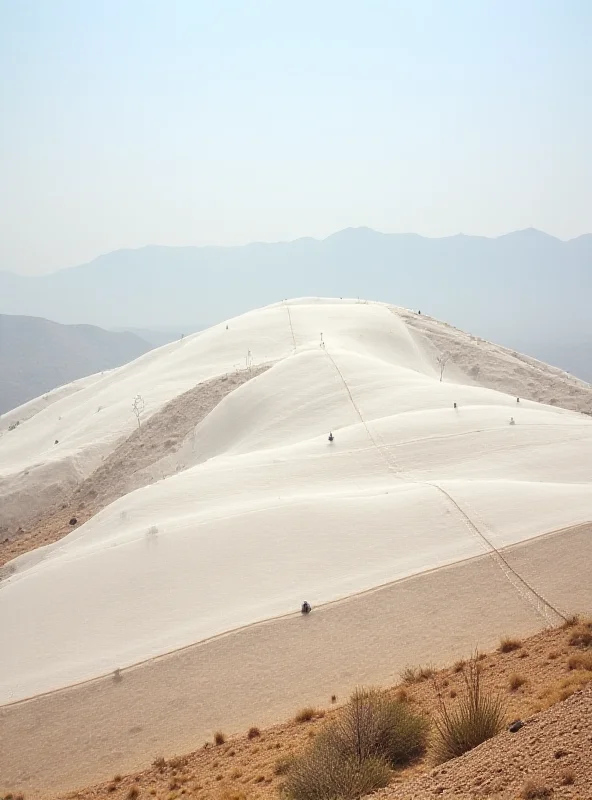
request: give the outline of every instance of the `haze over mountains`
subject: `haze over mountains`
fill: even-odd
[[[57,387],[82,377],[120,366],[152,349],[152,344],[130,332],[113,332],[89,325],[63,325],[41,318],[0,314],[0,414]]]
[[[461,235],[433,240],[414,234],[383,234],[367,228],[347,229],[321,240],[309,238],[271,244],[254,243],[238,247],[174,247],[154,246],[108,253],[87,264],[36,277],[0,272],[0,312],[46,316],[63,323],[89,323],[111,328],[202,327],[286,297],[307,295],[363,297],[415,308],[483,337],[545,358],[547,346],[586,345],[592,338],[592,318],[589,312],[589,298],[592,288],[592,235],[584,235],[566,242],[531,228],[494,238]]]

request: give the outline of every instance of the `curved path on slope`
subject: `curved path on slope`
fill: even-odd
[[[590,529],[580,527],[537,538],[536,531],[589,518],[589,419],[522,402],[514,429],[507,424],[515,399],[474,387],[434,382],[434,361],[398,319],[398,331],[387,307],[350,310],[302,303],[273,310],[280,317],[282,346],[288,354],[272,371],[213,406],[197,429],[194,468],[112,505],[53,552],[49,570],[34,572],[43,552],[25,558],[32,575],[16,575],[10,582],[13,617],[3,614],[16,646],[6,659],[17,697],[26,695],[39,677],[51,689],[57,669],[64,683],[159,653],[173,651],[111,675],[0,708],[0,741],[11,743],[0,756],[0,775],[9,777],[8,789],[68,789],[54,770],[77,745],[84,763],[69,772],[73,786],[140,766],[155,755],[193,748],[216,728],[233,729],[277,721],[305,702],[324,703],[329,695],[349,691],[356,682],[390,682],[406,663],[452,657],[505,632],[531,632],[565,614],[589,608],[591,595],[582,569],[590,557]],[[308,621],[280,611],[293,607],[293,596],[314,589],[319,606]],[[136,473],[144,482],[154,466],[175,473],[175,462],[160,449],[157,460],[143,458]],[[325,426],[338,418],[336,447],[327,447]],[[240,576],[241,553],[252,560],[249,581]],[[489,514],[498,496],[510,501],[503,514]],[[154,435],[157,448],[166,448],[165,425]],[[209,634],[197,616],[217,618]],[[265,337],[280,338],[268,315]],[[121,475],[128,457],[120,452],[114,459]],[[190,584],[201,579],[207,589],[192,595]],[[554,513],[562,498],[575,503],[560,514]],[[18,649],[14,632],[23,632],[28,646]],[[165,536],[149,537],[162,517]],[[452,412],[452,401],[461,395],[463,413]],[[527,500],[534,497],[537,505],[534,524]],[[447,564],[398,581],[394,577]],[[570,458],[575,466],[563,478],[562,467]],[[230,565],[224,583],[219,577],[220,565]],[[286,570],[287,555],[302,563]],[[289,544],[280,552],[275,543],[284,536]],[[526,536],[534,537],[519,545],[503,546]],[[547,510],[545,484],[553,487]],[[177,451],[178,469],[188,453]],[[43,720],[39,736],[33,729],[35,720]],[[317,341],[316,327],[328,327]],[[90,603],[91,586],[100,587]],[[242,624],[267,617],[268,622]]]
[[[112,503],[58,546],[26,555],[16,565],[19,571],[1,587],[0,638],[6,653],[0,683],[2,701],[11,701],[72,684],[289,611],[305,597],[317,605],[487,552],[523,601],[531,604],[544,624],[556,623],[563,610],[527,581],[499,552],[503,547],[554,528],[588,520],[592,511],[590,491],[592,423],[585,417],[524,402],[516,409],[514,398],[474,386],[438,382],[431,362],[402,322],[383,305],[303,303],[273,309],[273,333],[296,352],[228,395],[209,412],[194,432],[194,449],[177,453],[180,473]],[[166,449],[166,408],[156,437],[155,444]],[[331,446],[326,441],[327,424],[337,424],[338,437]],[[127,453],[114,457],[120,477]],[[508,427],[509,413],[516,414],[518,425]]]
[[[421,485],[432,487],[442,494],[458,513],[471,534],[476,536],[484,548],[490,555],[516,590],[526,601],[531,603],[546,624],[554,626],[566,621],[567,616],[547,600],[522,577],[508,562],[504,556],[477,524],[446,489],[434,482],[422,481]],[[342,382],[350,400],[355,410],[364,426],[371,441],[384,458],[388,468],[398,477],[414,484],[419,483],[401,475],[402,471],[392,460],[388,445],[377,441],[363,417],[361,411],[354,398],[353,394],[335,360],[328,350],[324,348]]]
[[[412,577],[315,609],[306,619],[297,614],[244,628],[122,671],[120,681],[111,676],[0,708],[0,791],[21,791],[39,798],[70,790],[146,766],[158,755],[171,756],[197,748],[217,730],[238,734],[252,725],[271,725],[291,716],[302,705],[329,706],[331,695],[346,696],[357,684],[392,684],[407,665],[445,663],[470,654],[476,647],[491,648],[503,634],[528,635],[540,629],[540,617],[513,589],[488,555]],[[592,589],[588,574],[592,556],[592,524],[543,536],[504,550],[504,558],[534,587],[569,614],[592,609]]]

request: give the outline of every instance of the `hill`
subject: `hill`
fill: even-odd
[[[0,314],[0,415],[51,390],[83,377],[115,368],[136,358],[151,349],[150,344],[132,333],[115,333],[90,325],[64,325],[40,318]]]
[[[34,278],[0,272],[1,312],[47,316],[64,323],[89,322],[109,328],[120,327],[152,328],[156,324],[179,330],[179,320],[212,323],[288,297],[307,295],[362,297],[396,303],[428,313],[479,336],[543,358],[587,345],[592,336],[588,299],[592,291],[592,235],[565,242],[535,230],[520,231],[495,238],[464,236],[431,239],[412,234],[384,234],[365,228],[343,230],[321,241],[308,238],[282,243],[255,243],[240,247],[152,247],[108,253],[87,264]],[[585,378],[589,375],[589,347],[581,357],[557,364]]]
[[[109,374],[78,382],[39,406],[16,428],[0,427],[0,546],[19,556],[5,564],[0,585],[0,739],[20,743],[34,720],[45,720],[43,743],[6,754],[14,770],[36,767],[29,786],[49,789],[51,767],[79,747],[81,763],[67,773],[72,783],[146,765],[158,753],[184,752],[218,728],[228,731],[279,721],[300,704],[319,704],[332,694],[345,695],[359,682],[387,684],[409,663],[444,662],[491,643],[508,629],[525,636],[590,606],[592,429],[592,388],[559,370],[464,333],[430,317],[381,303],[305,297],[254,311],[162,347]],[[303,619],[297,611],[306,598],[315,612]],[[131,401],[142,398],[138,420],[131,412]]]

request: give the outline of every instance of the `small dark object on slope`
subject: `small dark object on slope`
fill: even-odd
[[[77,519],[76,517],[72,517],[69,522],[70,525],[73,526],[77,524]]]
[[[311,612],[311,608],[310,604],[306,601],[304,601],[301,607],[301,613],[304,614],[308,614]]]
[[[331,431],[328,438],[329,443],[330,441],[331,443],[334,439],[334,437]]]
[[[518,732],[524,725],[524,723],[520,720],[516,720],[510,724],[509,729],[508,727],[509,732],[514,733]]]

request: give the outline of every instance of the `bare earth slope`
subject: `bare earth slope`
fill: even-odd
[[[514,800],[521,797],[590,800],[592,793],[592,686],[573,695],[565,701],[533,717],[516,733],[505,732],[459,758],[433,769],[430,774],[377,793],[376,800],[430,800],[437,796],[459,800],[475,800],[482,797],[491,800]]]
[[[577,650],[569,644],[570,631],[560,628],[545,631],[523,641],[518,649],[509,653],[491,652],[482,659],[483,676],[488,687],[497,690],[506,698],[508,719],[522,718],[526,724],[515,736],[505,733],[465,756],[432,770],[428,756],[418,764],[394,774],[392,786],[376,796],[387,800],[423,800],[440,796],[456,800],[517,800],[526,781],[535,779],[561,800],[589,800],[592,796],[592,762],[589,758],[592,689],[577,691],[592,679],[592,673],[568,670],[569,659]],[[302,724],[289,720],[270,728],[261,728],[259,736],[249,739],[246,728],[221,746],[203,745],[196,739],[191,752],[164,759],[156,741],[154,751],[155,765],[141,772],[122,776],[114,771],[106,782],[63,796],[80,800],[125,800],[137,792],[140,798],[154,797],[158,800],[175,800],[182,797],[216,800],[239,798],[246,800],[276,800],[283,778],[276,766],[283,759],[300,752],[333,714],[330,697],[326,695],[320,705],[324,706],[311,721]],[[435,695],[431,680],[404,686],[408,701],[428,714],[433,711]],[[448,666],[438,674],[439,681],[447,683],[450,692],[461,691],[462,679],[456,668]],[[518,690],[510,690],[509,678],[518,673],[525,681]],[[565,777],[571,773],[574,783],[564,785]],[[574,693],[565,703],[559,699]],[[69,770],[75,758],[66,761]],[[340,695],[336,700],[340,703],[347,698]]]
[[[494,647],[503,634],[531,635],[547,622],[512,585],[490,556],[482,557],[414,577],[314,610],[308,619],[295,614],[230,633],[122,671],[118,680],[112,675],[57,692],[0,708],[0,773],[7,789],[17,789],[41,797],[110,779],[114,775],[148,767],[155,756],[169,757],[193,750],[219,730],[235,735],[253,725],[268,726],[289,718],[301,705],[326,706],[332,694],[344,699],[358,684],[391,685],[407,665],[450,663],[475,651]],[[592,557],[591,525],[527,541],[504,552],[509,564],[567,614],[592,609],[592,589],[587,578]],[[511,671],[527,671],[531,684],[515,697],[529,702],[512,713],[532,713],[541,701],[538,690],[567,675],[565,663],[567,657],[566,634],[562,630],[550,644],[543,632],[525,660],[512,653],[502,659],[494,658],[496,679],[505,683]],[[565,651],[565,658],[558,664],[546,658],[549,650]],[[442,603],[443,596],[454,598],[454,603]],[[562,576],[571,575],[570,585]]]
[[[592,415],[592,386],[561,369],[479,338],[425,315],[397,308],[395,313],[404,319],[413,331],[422,335],[431,345],[436,355],[447,353],[450,357],[444,375],[452,367],[456,367],[477,384],[519,397]]]

